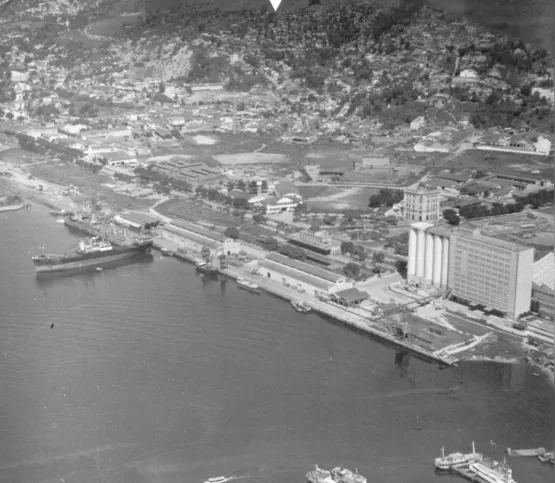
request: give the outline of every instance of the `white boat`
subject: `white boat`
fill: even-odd
[[[255,291],[259,289],[259,286],[255,283],[249,281],[249,280],[239,277],[237,281],[238,286],[244,288]]]
[[[300,313],[307,313],[311,311],[311,307],[306,303],[303,301],[297,300],[293,300],[292,299],[291,304],[296,311]]]
[[[445,455],[443,446],[442,448],[442,456],[434,459],[434,464],[437,470],[444,471],[448,471],[453,468],[457,468],[469,465],[470,463],[481,461],[483,458],[483,454],[475,452],[475,445],[472,441],[472,452],[467,454],[459,453],[452,453],[446,456]]]
[[[477,476],[488,483],[516,483],[512,476],[512,470],[505,462],[501,463],[488,459],[482,459],[481,461],[470,464],[469,469]]]
[[[223,476],[218,476],[220,477],[216,477],[210,478],[203,483],[223,483],[230,479]]]

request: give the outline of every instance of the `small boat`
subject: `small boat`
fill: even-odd
[[[538,458],[542,463],[553,462],[554,458],[554,452],[546,452],[537,456]]]
[[[302,301],[298,300],[293,300],[292,299],[291,304],[296,311],[300,313],[307,313],[311,311],[311,307],[306,303]]]
[[[169,249],[165,248],[161,248],[160,251],[162,255],[167,256],[172,256],[173,254]]]
[[[203,483],[223,483],[227,481],[229,479],[223,476],[219,476],[221,477],[216,477],[210,478]]]
[[[436,470],[443,471],[450,471],[451,469],[466,466],[472,463],[480,461],[483,459],[483,454],[475,452],[475,446],[473,441],[472,444],[472,452],[467,454],[459,453],[453,453],[445,456],[444,452],[444,448],[442,448],[442,456],[434,459],[434,463]]]
[[[541,376],[540,375],[540,373],[536,372],[532,373],[532,376],[537,377]]]
[[[50,211],[50,214],[54,216],[70,216],[75,214],[68,210],[63,209],[61,210],[54,210]]]
[[[260,287],[256,284],[246,279],[240,277],[237,279],[237,283],[239,288],[243,288],[249,290],[253,292],[258,292],[259,288]]]

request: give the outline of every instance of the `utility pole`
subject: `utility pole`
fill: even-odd
[[[236,135],[236,118],[237,104],[236,99],[234,99],[233,104],[233,135]]]

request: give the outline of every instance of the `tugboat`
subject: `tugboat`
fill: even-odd
[[[311,311],[311,307],[307,304],[304,302],[300,300],[291,300],[291,304],[296,311],[300,313],[307,313]]]
[[[435,458],[434,463],[436,470],[441,471],[450,471],[451,469],[466,466],[474,462],[481,461],[483,458],[483,454],[475,452],[475,446],[473,441],[472,443],[472,452],[467,454],[459,453],[452,453],[446,456],[445,456],[444,452],[444,448],[441,449],[442,455],[441,457]]]
[[[251,282],[248,280],[244,278],[239,277],[237,280],[237,284],[239,288],[242,288],[258,294],[259,292],[259,286],[255,283]]]
[[[345,468],[340,467],[336,467],[329,471],[321,469],[316,465],[314,470],[307,473],[306,477],[309,483],[367,483],[367,479],[356,471],[354,472]]]
[[[218,269],[211,263],[202,258],[198,258],[194,260],[194,261],[197,272],[203,275],[205,275],[212,279],[217,280],[218,278]]]

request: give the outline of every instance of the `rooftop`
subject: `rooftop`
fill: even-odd
[[[221,243],[225,242],[226,238],[224,235],[219,233],[215,231],[209,230],[189,222],[182,220],[174,220],[170,224],[198,235]]]
[[[343,300],[347,303],[354,303],[369,299],[369,295],[367,292],[361,291],[354,287],[339,291],[333,294],[336,297]]]
[[[534,264],[533,271],[533,281],[539,285],[544,285],[548,286],[551,290],[555,290],[555,254],[551,252],[539,260]]]
[[[310,265],[310,264],[298,261],[277,253],[271,253],[266,258],[266,259],[301,272],[304,272],[333,284],[337,283],[345,279],[345,277],[323,269]]]
[[[307,273],[300,272],[267,258],[260,261],[259,265],[263,267],[291,277],[315,287],[321,290],[327,291],[333,284],[327,281],[323,281],[323,280]]]
[[[186,238],[202,245],[204,245],[215,250],[219,249],[221,245],[215,240],[209,239],[204,236],[198,235],[194,233],[174,225],[170,224],[163,225],[163,229],[169,232],[182,236],[186,237]]]
[[[142,226],[159,223],[159,220],[148,215],[147,214],[134,211],[126,211],[121,213],[117,214],[115,218],[119,217],[119,219],[126,221],[132,222],[132,223],[137,225]]]

